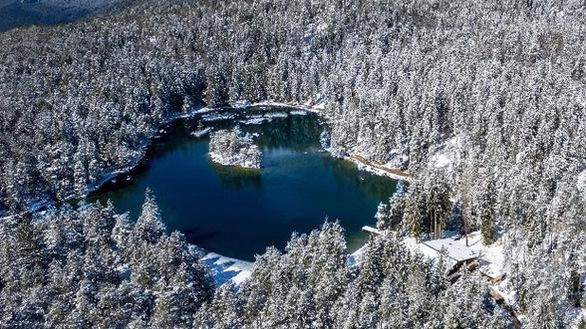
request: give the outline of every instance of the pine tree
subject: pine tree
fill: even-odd
[[[405,201],[405,205],[403,213],[403,221],[405,226],[409,232],[410,235],[415,237],[419,241],[421,240],[422,232],[421,222],[422,218],[420,207],[415,196],[411,193],[407,195]]]
[[[441,238],[449,216],[452,206],[450,199],[450,195],[449,188],[446,182],[440,181],[438,177],[434,175],[430,177],[432,180],[428,198],[428,213],[433,227],[430,231],[436,239]]]
[[[568,288],[568,300],[576,307],[580,307],[582,294],[581,287],[580,276],[576,268],[575,257],[576,257],[573,253],[569,255],[568,265],[569,269]]]
[[[486,186],[485,186],[481,195],[480,210],[481,233],[483,238],[483,243],[488,246],[494,242],[495,228],[495,214],[494,212],[496,192],[494,186],[494,182],[490,179]]]
[[[155,305],[154,313],[151,319],[151,323],[158,328],[175,328],[176,324],[173,317],[174,313],[170,292],[159,294],[156,300]]]
[[[141,214],[135,224],[133,230],[133,235],[135,243],[139,243],[139,241],[150,244],[156,244],[165,231],[165,227],[162,220],[160,211],[155,199],[153,192],[149,189],[147,189],[145,199],[143,205]]]
[[[381,230],[395,227],[400,224],[402,219],[405,205],[405,197],[406,193],[404,185],[401,183],[397,185],[397,190],[389,200],[388,203],[380,203],[377,209],[377,213],[375,214],[375,218],[377,221],[377,228]]]

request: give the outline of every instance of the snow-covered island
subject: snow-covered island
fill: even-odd
[[[210,134],[209,153],[211,160],[218,164],[230,166],[237,166],[245,168],[257,169],[261,169],[261,158],[262,154],[258,146],[253,144],[253,137],[250,133],[244,134],[237,125],[233,130],[220,130]]]

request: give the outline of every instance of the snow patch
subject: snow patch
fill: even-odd
[[[439,168],[443,168],[446,167],[452,163],[453,161],[447,154],[441,153],[437,155],[435,159],[435,167]]]
[[[348,256],[348,264],[352,266],[360,264],[364,260],[367,246],[366,244]]]
[[[292,115],[307,115],[308,113],[307,111],[303,110],[293,110],[289,112]]]
[[[214,112],[218,111],[220,109],[209,107],[204,107],[192,112],[195,114],[203,114],[207,113]]]
[[[207,122],[213,122],[217,121],[230,120],[235,118],[235,114],[233,113],[221,114],[223,113],[212,113],[210,114],[206,114],[202,115],[202,121]]]
[[[201,129],[190,133],[190,136],[191,135],[197,138],[200,138],[204,136],[210,132],[211,130],[210,126],[205,128]]]
[[[449,171],[453,170],[454,165],[460,160],[461,156],[461,150],[463,146],[463,136],[459,135],[451,138],[446,141],[440,145],[433,151],[431,156],[430,156],[428,165],[437,168],[445,169]]]
[[[413,237],[407,237],[402,240],[403,245],[411,252],[415,254],[419,254],[429,259],[436,260],[439,258],[439,253],[435,250],[430,247],[429,246],[419,242]]]
[[[246,124],[261,124],[265,122],[272,122],[273,119],[278,118],[285,118],[289,116],[289,114],[285,112],[275,112],[273,113],[268,113],[257,115],[250,115],[245,117],[247,118],[240,120],[238,120],[239,123]]]
[[[586,170],[584,170],[578,175],[577,182],[577,186],[578,190],[582,193],[583,198],[586,199]]]
[[[223,256],[216,253],[210,252],[200,259],[207,265],[217,286],[219,286],[230,280],[237,285],[239,285],[250,277],[254,263]]]
[[[265,114],[264,117],[271,118],[284,118],[288,117],[289,114],[285,112],[275,112],[273,113]]]
[[[237,122],[247,125],[254,125],[261,124],[265,122],[271,122],[272,120],[272,118],[261,116],[251,116],[244,120],[240,120]]]
[[[326,102],[324,101],[320,101],[322,102],[319,102],[312,106],[315,109],[319,111],[324,110],[326,105]]]

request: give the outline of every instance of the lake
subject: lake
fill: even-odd
[[[360,230],[363,225],[375,225],[374,215],[380,201],[388,199],[395,189],[397,181],[358,170],[353,163],[331,157],[320,145],[320,136],[326,127],[316,114],[290,115],[290,109],[278,108],[256,108],[245,110],[225,111],[223,116],[211,114],[188,119],[180,119],[167,126],[151,147],[143,164],[131,173],[118,177],[115,181],[109,182],[89,197],[89,201],[110,199],[119,212],[129,212],[133,220],[140,214],[146,188],[151,188],[156,196],[168,230],[178,230],[184,233],[188,241],[205,249],[230,257],[253,261],[255,254],[262,254],[269,245],[283,249],[293,232],[306,233],[321,226],[326,218],[339,221],[345,230],[349,249],[354,250],[364,243],[368,236]],[[189,133],[208,127],[215,129],[231,127],[238,123],[242,130],[256,135],[255,142],[263,151],[263,168],[259,171],[214,165],[207,157],[209,137],[196,138]],[[263,113],[276,113],[277,118],[263,118]]]
[[[0,0],[0,32],[19,27],[25,27],[31,25],[49,25],[72,22],[85,17],[98,10],[102,10],[117,3],[121,3],[125,0],[108,0],[90,1],[86,0],[80,1],[70,1],[68,2],[56,0]]]

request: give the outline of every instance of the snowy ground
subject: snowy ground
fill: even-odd
[[[364,254],[366,250],[366,245],[365,245],[360,248],[348,256],[348,264],[352,266],[354,266],[360,264],[364,259]]]
[[[418,243],[415,238],[410,237],[404,238],[404,245],[413,252],[421,254],[426,257],[434,260],[439,258],[440,250],[445,249],[448,255],[450,260],[448,264],[467,259],[471,257],[477,257],[480,261],[480,272],[492,278],[500,277],[504,275],[504,259],[502,242],[498,241],[491,245],[487,246],[482,243],[482,237],[480,231],[475,231],[468,234],[468,246],[466,246],[466,240],[464,237],[458,238],[454,235],[441,239],[425,241]]]
[[[222,256],[216,253],[210,252],[205,255],[202,259],[205,265],[207,265],[217,287],[231,280],[234,284],[239,285],[244,281],[249,278],[252,271],[253,263]]]
[[[462,135],[458,136],[454,136],[435,148],[432,152],[432,154],[429,159],[428,165],[437,168],[442,168],[452,172],[454,166],[461,158],[461,152],[463,145],[464,140]]]
[[[208,134],[211,130],[210,126],[196,131],[194,131],[189,134],[197,138],[200,138]]]

